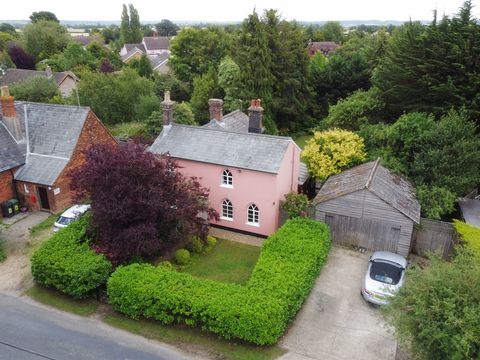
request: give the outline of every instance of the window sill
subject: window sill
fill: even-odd
[[[229,218],[221,216],[220,219],[222,220],[229,221],[233,222],[233,218]]]
[[[233,189],[233,185],[223,184],[221,184],[220,187]]]
[[[260,227],[259,223],[246,222],[246,225],[257,227]]]

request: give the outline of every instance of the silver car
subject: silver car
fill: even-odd
[[[365,300],[376,305],[386,305],[404,283],[404,277],[407,264],[407,260],[400,255],[384,251],[378,251],[371,256],[367,272],[363,281],[361,293]]]

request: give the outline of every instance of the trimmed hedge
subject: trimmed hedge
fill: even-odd
[[[38,250],[36,250],[31,259],[31,269],[34,280],[42,285],[53,287],[75,298],[83,298],[89,295],[93,290],[106,283],[110,273],[112,272],[112,264],[102,255],[97,253],[90,249],[86,236],[86,231],[88,224],[88,217],[85,216],[71,224],[66,228],[59,231],[43,243]]]
[[[316,278],[327,257],[331,242],[328,226],[307,218],[297,218],[286,222],[276,233],[267,239],[251,277],[245,286],[217,282],[209,280],[196,278],[188,274],[172,271],[164,267],[156,267],[146,264],[135,264],[118,268],[109,279],[107,288],[110,303],[114,309],[133,318],[143,317],[156,319],[165,324],[180,322],[190,325],[199,326],[227,338],[237,338],[260,345],[272,344],[276,342],[300,307],[311,289]]]
[[[461,239],[466,243],[468,249],[473,253],[476,258],[480,261],[480,228],[465,223],[458,220],[454,220],[454,226],[456,230],[460,235]]]

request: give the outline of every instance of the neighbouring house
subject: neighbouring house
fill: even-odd
[[[5,74],[0,78],[0,86],[10,86],[14,84],[20,83],[29,79],[36,76],[40,76],[49,78],[53,79],[60,93],[64,96],[69,96],[74,89],[76,89],[79,80],[77,76],[70,71],[62,72],[53,72],[48,65],[45,71],[41,71],[21,69],[7,69]]]
[[[127,64],[133,60],[138,59],[144,54],[146,54],[152,65],[153,70],[159,73],[167,74],[170,70],[168,64],[170,53],[169,47],[170,41],[168,37],[144,37],[141,43],[135,44],[125,44],[120,51],[120,56],[123,62]]]
[[[86,47],[92,42],[94,41],[102,45],[104,44],[103,38],[101,36],[97,35],[81,35],[79,36],[72,36],[72,40],[80,45],[85,48]]]
[[[184,175],[197,177],[202,185],[210,190],[209,198],[210,206],[219,212],[220,217],[218,221],[212,220],[212,224],[240,231],[268,236],[278,229],[280,204],[286,194],[292,191],[297,191],[300,159],[300,149],[290,137],[264,135],[262,126],[263,110],[259,100],[252,100],[248,116],[237,110],[223,117],[223,101],[219,99],[209,99],[211,122],[202,127],[176,124],[173,118],[173,104],[167,92],[162,103],[164,114],[164,128],[148,151],[158,154],[168,154],[179,162],[179,169]]]
[[[335,52],[336,49],[340,47],[340,45],[334,42],[329,41],[326,41],[322,42],[309,42],[307,49],[310,57],[314,56],[316,53],[320,52],[325,56],[327,56],[332,53]]]
[[[420,223],[420,205],[415,197],[412,185],[402,178],[392,173],[380,164],[379,158],[377,160],[360,165],[328,178],[313,201],[316,219],[326,223],[330,226],[333,242],[342,245],[351,245],[364,248],[370,251],[382,250],[395,252],[403,256],[407,256],[410,250],[414,225]]]
[[[108,144],[117,144],[115,139],[91,110],[87,107],[82,107],[15,101],[9,94],[8,87],[2,86],[1,91],[0,103],[1,107],[0,118],[0,202],[13,198],[18,197],[22,204],[34,210],[42,209],[56,212],[72,204],[68,174],[71,169],[82,163],[85,150],[93,144],[103,143]]]

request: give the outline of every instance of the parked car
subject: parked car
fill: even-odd
[[[68,225],[76,220],[83,214],[90,209],[90,205],[74,205],[61,214],[54,224],[53,229],[54,232],[56,232],[63,228],[68,226]]]
[[[402,286],[404,282],[404,278],[407,265],[407,260],[403,257],[394,253],[383,251],[377,251],[370,258],[368,269],[363,281],[361,293],[365,300],[376,305],[383,305],[388,304],[389,301]]]

